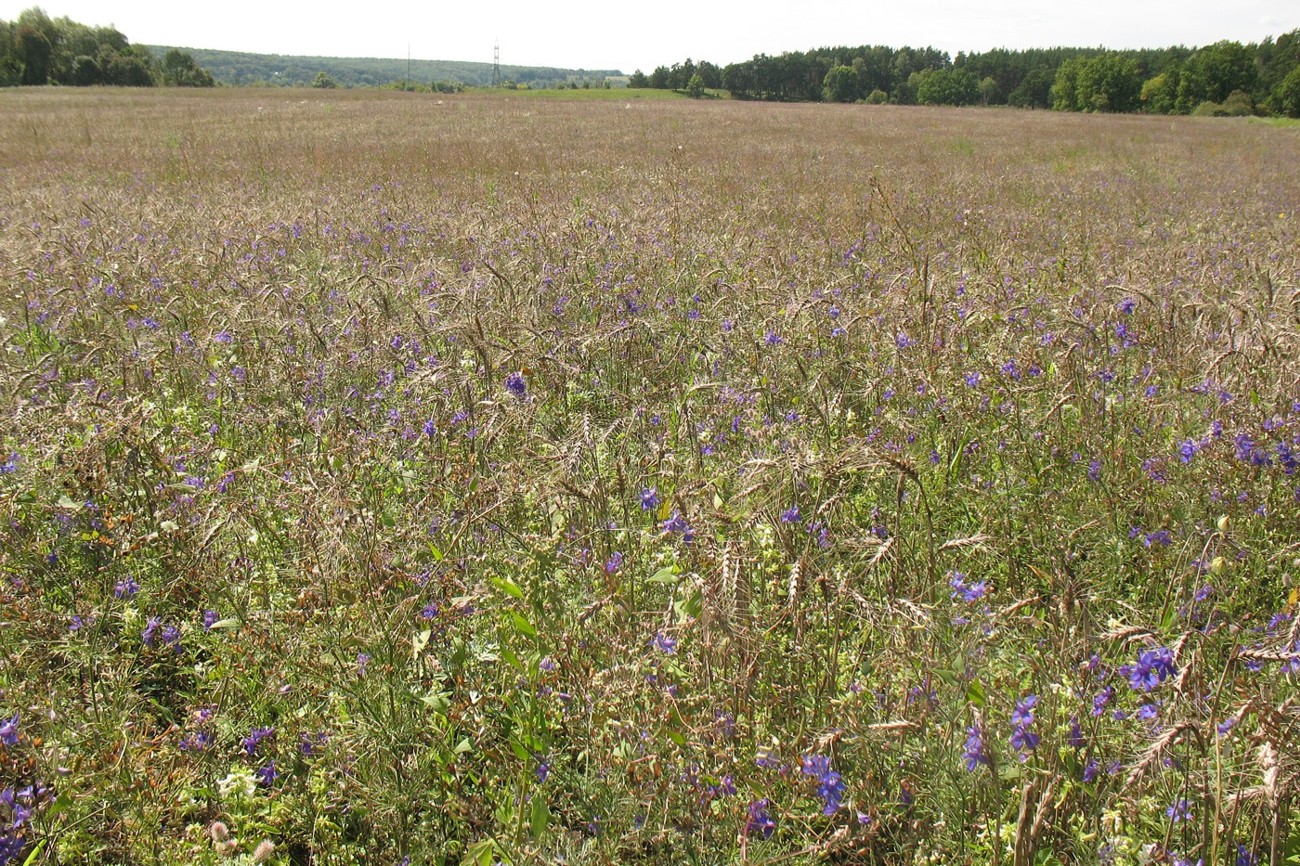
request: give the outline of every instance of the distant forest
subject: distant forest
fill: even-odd
[[[0,85],[249,86],[382,87],[446,91],[497,85],[512,88],[596,87],[623,86],[677,90],[696,97],[725,91],[734,99],[948,105],[993,105],[1086,112],[1140,112],[1163,114],[1300,116],[1300,29],[1250,45],[1224,40],[1207,46],[1111,51],[1100,48],[1001,49],[951,56],[934,48],[871,46],[828,48],[755,57],[723,67],[690,60],[625,77],[620,71],[501,65],[497,82],[492,64],[450,61],[284,56],[132,44],[113,27],[92,27],[31,7],[14,22],[0,21]]]
[[[192,55],[178,50],[166,50],[159,60],[146,46],[132,45],[124,34],[111,27],[90,27],[65,17],[53,19],[38,7],[23,11],[15,22],[0,21],[0,86],[55,84],[69,86],[112,85],[146,87],[159,85],[209,87],[215,84],[213,77],[197,64]]]
[[[649,76],[638,70],[629,77],[629,86],[679,90],[700,96],[709,89],[726,90],[736,99],[958,105],[983,104],[1072,111],[1143,112],[1166,114],[1237,115],[1255,114],[1300,117],[1300,29],[1255,44],[1221,41],[1205,47],[1108,51],[1102,48],[996,49],[981,53],[960,53],[954,58],[934,48],[872,46],[827,48],[765,56],[721,67],[707,62],[686,62],[656,68]]]
[[[35,6],[22,12],[15,22],[0,21],[0,86],[36,85],[201,86],[230,85],[234,86],[399,87],[448,91],[494,84],[494,69],[491,63],[392,59],[285,56],[159,46],[134,45],[116,28],[87,26],[65,17],[53,18]],[[620,71],[501,65],[501,85],[508,87],[605,87],[612,78],[621,85],[626,79]]]
[[[401,59],[288,56],[186,48],[201,66],[210,72],[218,83],[230,85],[318,86],[327,81],[341,87],[372,87],[407,84],[442,90],[452,90],[461,88],[493,85],[493,65],[489,63],[411,59]],[[576,85],[601,86],[611,77],[624,78],[619,70],[592,70],[502,65],[500,71],[503,86],[550,87]],[[153,47],[155,52],[166,52],[167,47]]]

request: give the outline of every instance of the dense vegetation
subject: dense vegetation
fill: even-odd
[[[1300,855],[1293,808],[1300,790],[1300,528],[1295,517],[1300,488],[1300,140],[1292,128],[1160,118],[878,107],[865,116],[820,105],[528,99],[500,93],[424,99],[377,91],[48,89],[13,91],[0,100],[0,418],[0,863],[133,864],[1007,864],[1286,864]]]
[[[493,64],[487,63],[411,59],[401,59],[313,57],[270,55],[201,49],[186,49],[219,83],[233,85],[263,85],[306,86],[315,84],[322,73],[340,87],[383,86],[399,82],[431,86],[437,90],[490,86],[493,82]],[[592,86],[603,85],[607,78],[622,76],[618,70],[592,70],[521,66],[502,64],[500,70],[503,86],[520,85],[543,88],[572,83]]]
[[[872,46],[829,48],[771,56],[764,55],[722,68],[689,60],[645,75],[639,70],[630,77],[631,86],[687,90],[693,78],[706,88],[723,88],[739,99],[957,105],[982,104],[1078,111],[1226,114],[1273,114],[1300,118],[1300,31],[1293,31],[1249,46],[1227,40],[1193,50],[1182,47],[1124,51],[1072,48],[1013,50],[1000,49],[951,57],[939,50]]]
[[[64,17],[53,19],[36,7],[23,11],[15,22],[0,21],[0,86],[55,84],[69,86],[115,85],[135,87],[166,86],[211,87],[214,83],[212,76],[198,65],[191,54],[175,49],[165,51],[160,62],[146,47],[131,44],[123,34],[111,27],[91,27]]]

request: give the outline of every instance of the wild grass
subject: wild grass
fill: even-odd
[[[225,90],[210,93],[19,90],[0,94],[1,442],[0,862],[99,863],[1285,863],[1297,857],[1297,583],[1300,420],[1297,139],[1288,128],[1183,119],[875,107]]]

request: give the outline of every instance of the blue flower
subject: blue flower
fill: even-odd
[[[1119,671],[1128,678],[1132,689],[1136,691],[1149,692],[1169,677],[1176,676],[1178,672],[1174,662],[1172,651],[1164,646],[1151,650],[1143,650],[1134,664],[1122,666]]]
[[[270,787],[280,775],[277,771],[273,760],[254,772],[254,776],[258,779],[259,783],[265,787]]]
[[[505,378],[505,386],[507,390],[517,398],[522,399],[526,396],[527,388],[526,382],[521,372],[513,372]]]
[[[652,487],[650,488],[643,488],[640,494],[640,501],[642,509],[648,511],[652,511],[659,506],[660,501],[657,495],[657,489]]]
[[[274,736],[275,732],[275,727],[256,727],[250,733],[250,735],[242,740],[242,745],[245,751],[248,756],[253,756],[259,745],[262,741]]]
[[[781,522],[786,523],[797,523],[801,521],[800,511],[797,505],[793,505],[781,513],[780,518]]]
[[[1166,810],[1166,814],[1174,823],[1179,822],[1191,820],[1191,804],[1185,799],[1180,798],[1170,805]]]
[[[659,631],[651,641],[651,646],[660,651],[667,654],[675,654],[678,642]]]
[[[831,769],[829,756],[806,755],[801,758],[801,771],[804,775],[815,776],[818,781],[817,795],[824,800],[823,815],[832,815],[840,808],[846,787],[840,774]]]
[[[986,752],[981,728],[977,724],[968,728],[968,734],[963,755],[968,771],[974,772],[980,764],[991,767],[991,760]]]
[[[681,515],[678,511],[674,511],[671,517],[663,522],[662,527],[663,531],[668,532],[678,532],[682,534],[684,542],[691,543],[694,538],[694,530]]]
[[[744,836],[760,835],[765,839],[770,838],[775,828],[775,823],[769,812],[769,802],[766,798],[750,802],[748,809],[748,815],[744,831]]]
[[[11,748],[17,745],[18,739],[18,727],[20,718],[20,714],[16,713],[12,718],[0,722],[0,742],[6,746]]]
[[[1012,725],[1024,727],[1034,722],[1034,715],[1032,710],[1036,705],[1038,701],[1038,696],[1034,695],[1030,695],[1017,702],[1016,707],[1011,717]]]

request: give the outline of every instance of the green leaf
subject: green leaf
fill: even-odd
[[[499,577],[491,577],[490,583],[505,594],[519,600],[523,600],[523,594],[520,588],[514,583],[508,579]]]
[[[686,746],[686,741],[682,734],[674,730],[669,730],[665,733],[672,742],[679,746]]]
[[[484,839],[470,846],[461,862],[462,866],[491,866],[495,849],[495,843],[490,839]]]
[[[978,680],[972,680],[967,690],[966,697],[968,701],[978,707],[983,707],[986,702],[986,696],[981,684]]]
[[[679,601],[674,605],[680,618],[694,618],[699,617],[702,611],[703,602],[702,595],[702,590],[697,589],[686,598]]]
[[[522,761],[529,761],[532,757],[526,747],[521,743],[516,740],[512,740],[510,743],[511,748],[515,755]]]
[[[418,657],[428,645],[432,633],[432,629],[426,629],[413,636],[412,641],[414,656]]]
[[[215,622],[209,627],[208,631],[217,630],[229,630],[238,628],[241,622],[236,618],[227,618]]]
[[[672,565],[661,569],[647,580],[652,583],[669,584],[676,584],[679,580],[679,571],[676,565]]]
[[[530,826],[533,836],[539,838],[545,834],[550,820],[550,812],[546,800],[540,796],[534,795],[530,808]]]
[[[527,619],[517,612],[512,611],[510,616],[513,626],[519,633],[529,637],[535,637],[539,634],[536,629]]]
[[[437,692],[431,691],[420,699],[430,710],[439,715],[445,717],[450,706],[449,696],[444,692]]]
[[[524,666],[516,653],[504,646],[500,652],[502,658],[508,663],[522,672],[525,671]]]

